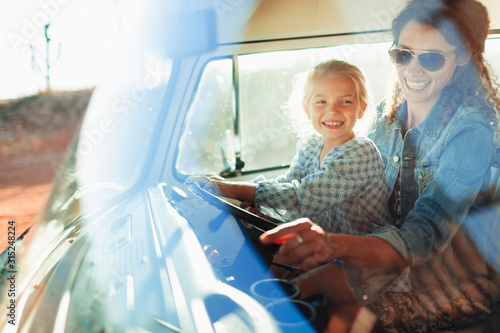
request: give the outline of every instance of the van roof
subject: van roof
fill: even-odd
[[[249,41],[263,41],[277,39],[285,39],[307,37],[384,31],[390,28],[393,19],[405,5],[407,1],[397,0],[370,0],[366,1],[326,0],[261,0],[255,2],[253,13],[243,15],[249,17],[244,27],[244,36],[238,36],[238,40],[229,40],[236,36],[229,34],[225,35],[223,31],[219,31],[219,42],[226,43]],[[490,28],[493,32],[500,33],[500,15],[493,15],[493,13],[500,13],[500,2],[493,0],[479,0],[489,9],[491,24]],[[224,6],[215,9],[226,14],[231,10],[230,4],[234,2],[229,2]],[[224,19],[220,22],[224,25]],[[237,11],[237,7],[232,8]]]

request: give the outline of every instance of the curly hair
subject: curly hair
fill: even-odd
[[[487,10],[481,3],[475,0],[412,0],[394,20],[392,25],[393,43],[397,46],[400,34],[409,21],[414,21],[438,30],[449,44],[456,46],[456,53],[457,59],[467,59],[470,54],[470,59],[464,66],[457,66],[449,85],[443,89],[440,106],[444,112],[443,117],[445,122],[451,118],[460,105],[477,107],[496,128],[498,124],[498,113],[500,109],[500,98],[498,90],[499,86],[489,64],[485,60],[483,55],[490,22]],[[384,114],[389,120],[388,129],[397,119],[397,112],[404,100],[399,81],[395,81],[393,90],[384,107]]]

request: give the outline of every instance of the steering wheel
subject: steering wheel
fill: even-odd
[[[255,214],[250,212],[223,199],[207,191],[196,184],[189,184],[189,189],[199,196],[204,200],[220,209],[230,212],[240,219],[256,227],[263,232],[274,228],[280,224],[278,224]]]
[[[223,199],[207,191],[196,184],[189,184],[188,186],[191,191],[200,197],[205,201],[214,206],[233,215],[238,222],[240,226],[246,233],[249,237],[254,245],[265,258],[276,253],[280,246],[276,244],[267,245],[263,245],[258,238],[262,233],[279,225],[276,223],[250,212]]]

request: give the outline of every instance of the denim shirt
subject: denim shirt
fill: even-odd
[[[451,241],[478,195],[482,196],[489,180],[494,148],[493,142],[494,134],[491,124],[477,108],[460,106],[448,123],[443,122],[442,111],[438,101],[421,123],[407,131],[406,136],[402,137],[402,124],[407,117],[406,101],[398,111],[398,121],[392,124],[390,132],[387,128],[388,118],[380,119],[376,128],[369,136],[379,149],[384,163],[386,180],[390,190],[390,197],[400,171],[401,187],[400,199],[402,220],[399,228],[393,225],[383,227],[371,235],[386,240],[413,266],[421,264],[431,259],[449,245]],[[379,105],[378,112],[378,120],[381,115],[382,109]]]

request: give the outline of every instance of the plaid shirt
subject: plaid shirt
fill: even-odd
[[[388,196],[388,189],[384,174],[384,169],[379,152],[373,142],[366,138],[355,138],[333,149],[327,153],[319,168],[319,156],[324,143],[321,136],[313,135],[302,138],[297,145],[297,154],[293,160],[287,173],[274,180],[267,180],[259,182],[257,187],[255,204],[263,213],[282,221],[291,221],[301,217],[306,217],[310,218],[327,232],[338,232],[355,235],[361,235],[372,232],[386,224],[390,221],[387,202]]]

